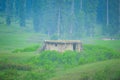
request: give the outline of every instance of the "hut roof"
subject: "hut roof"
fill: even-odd
[[[81,41],[79,40],[45,40],[45,43],[81,43]]]

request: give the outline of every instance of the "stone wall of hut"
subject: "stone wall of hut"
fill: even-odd
[[[48,42],[50,43],[45,43],[45,49],[43,50],[55,50],[61,52],[63,52],[67,50],[75,51],[79,51],[80,52],[82,48],[82,44],[80,43],[71,43],[73,42],[69,43],[61,43],[53,42],[55,43],[51,42],[53,43]]]

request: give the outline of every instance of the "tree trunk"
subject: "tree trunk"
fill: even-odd
[[[73,32],[73,23],[74,11],[74,0],[72,0],[71,9],[71,14],[70,18],[71,16],[70,28],[70,34],[74,33]]]
[[[80,4],[80,8],[82,11],[82,0],[81,0]]]
[[[20,13],[20,17],[19,15],[20,19],[20,25],[21,27],[25,27],[26,26],[25,17],[26,12],[25,14],[26,4],[26,0],[21,0],[20,12],[19,10]]]
[[[109,23],[109,0],[107,0],[107,15],[106,13],[107,19],[106,18],[107,22],[108,23],[106,23],[108,27]]]
[[[60,12],[60,8],[59,7],[58,16],[58,20],[57,25],[58,35],[58,39],[60,36],[60,14],[61,16]]]
[[[12,0],[7,0],[6,3],[6,24],[9,25],[11,24],[11,2],[10,1]]]

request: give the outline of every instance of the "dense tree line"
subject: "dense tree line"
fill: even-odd
[[[19,23],[21,27],[25,27],[27,22],[25,21],[30,20],[32,20],[34,29],[37,32],[41,32],[50,35],[56,35],[57,37],[65,39],[67,36],[67,39],[71,39],[74,38],[78,39],[84,37],[91,37],[103,35],[106,36],[112,36],[119,35],[120,33],[120,18],[119,20],[120,14],[120,0],[0,0],[0,13],[2,14],[6,14],[3,16],[6,20],[6,24],[8,25],[13,24],[10,22],[15,22],[15,20],[19,20]]]

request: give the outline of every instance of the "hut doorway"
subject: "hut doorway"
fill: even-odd
[[[75,52],[76,48],[76,43],[73,43],[73,49]]]

